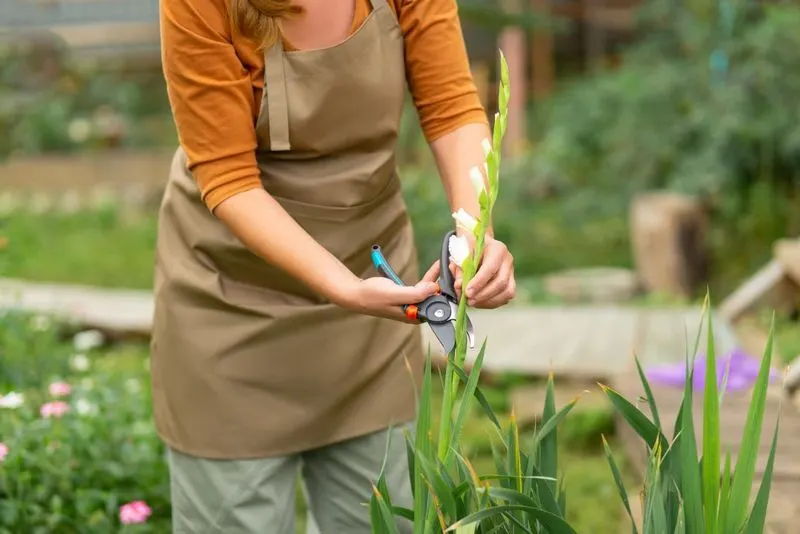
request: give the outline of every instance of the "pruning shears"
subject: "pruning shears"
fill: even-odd
[[[455,348],[456,342],[455,326],[458,307],[458,300],[455,289],[455,279],[449,268],[449,239],[456,234],[451,230],[445,236],[442,243],[440,259],[440,273],[438,281],[439,292],[417,304],[403,305],[403,311],[408,319],[428,324],[441,344],[446,354],[450,354]],[[371,256],[373,264],[381,275],[391,280],[396,284],[402,286],[406,285],[399,277],[383,255],[380,245],[375,244],[372,248]],[[471,321],[467,315],[467,337],[470,348],[474,347],[474,331]]]

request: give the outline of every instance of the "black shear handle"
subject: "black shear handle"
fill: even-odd
[[[454,301],[458,300],[456,295],[455,286],[455,280],[453,275],[449,268],[450,260],[449,244],[450,238],[456,235],[456,231],[449,231],[444,238],[442,244],[440,259],[440,268],[439,283],[440,291]]]

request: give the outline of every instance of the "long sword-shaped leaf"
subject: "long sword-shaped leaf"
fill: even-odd
[[[540,522],[547,530],[551,534],[578,534],[565,520],[555,515],[537,508],[528,506],[511,504],[509,505],[500,505],[481,510],[462,519],[448,528],[447,532],[453,531],[462,526],[478,522],[498,515],[505,514],[516,511],[524,512],[530,515]]]
[[[661,429],[662,427],[654,396],[651,388],[640,363],[639,358],[635,356],[634,359],[637,370],[642,384],[655,426]]]
[[[705,508],[705,520],[706,532],[714,534],[717,530],[717,521],[720,480],[721,449],[720,444],[720,410],[718,393],[716,359],[712,315],[709,311],[708,324],[706,360],[706,372],[704,388],[703,431],[703,500]],[[691,384],[687,384],[687,388],[693,387]]]
[[[730,451],[726,451],[725,457],[725,461],[722,478],[719,502],[719,512],[717,522],[718,525],[722,525],[724,526],[726,518],[729,512],[730,486],[731,478],[731,458]]]
[[[472,406],[471,402],[475,394],[486,349],[486,342],[484,342],[475,360],[472,371],[467,380],[461,399],[455,421],[450,434],[451,438],[451,442],[448,447],[444,462],[445,466],[449,467],[453,451],[457,448],[466,418],[470,411]]]
[[[604,436],[602,436],[602,441],[604,449],[618,492],[629,517],[631,521],[632,529],[632,534],[638,534],[638,530],[635,523],[627,492],[622,481],[621,473],[615,461],[611,450]]]
[[[780,417],[778,417],[775,428],[767,462],[760,487],[758,492],[744,532],[744,534],[762,534],[765,529],[767,512],[771,487],[779,429]]]
[[[738,456],[731,488],[731,496],[728,515],[725,525],[725,532],[732,531],[739,532],[743,526],[747,511],[761,436],[768,388],[774,335],[774,315],[767,341],[758,376],[753,390]]]
[[[383,528],[380,530],[388,534],[400,534],[397,526],[395,517],[390,507],[387,503],[384,497],[377,488],[373,486],[373,491],[375,498],[377,512],[380,516]]]
[[[540,438],[540,464],[539,468],[543,475],[556,478],[558,466],[558,450],[557,427],[553,427],[551,430],[543,434],[544,437]],[[556,417],[556,409],[554,387],[554,377],[552,371],[548,377],[546,388],[545,399],[542,415],[543,427]],[[553,483],[550,487],[551,492],[555,493],[557,484]]]
[[[680,485],[683,498],[683,507],[686,532],[693,534],[703,534],[704,528],[702,489],[693,416],[693,366],[687,354],[685,384],[682,405],[682,413],[680,417],[679,449],[681,469],[681,476]]]
[[[663,451],[668,450],[668,443],[661,430],[657,427],[635,406],[617,392],[607,386],[600,384],[599,386],[609,399],[617,410],[644,441],[651,450],[657,446]]]
[[[417,456],[431,458],[433,454],[433,447],[431,439],[431,400],[432,380],[431,357],[429,351],[426,359],[417,420],[416,436],[413,453],[414,457],[412,477],[413,475],[412,486],[414,490],[414,534],[425,534],[425,528],[428,523],[430,497],[427,484],[425,484],[423,468],[416,459]]]
[[[476,388],[474,394],[479,403],[487,416],[494,425],[497,430],[502,430],[502,426],[488,400],[480,389],[481,388]],[[460,368],[453,366],[453,371],[458,375],[462,382],[467,383],[469,379],[468,375]]]

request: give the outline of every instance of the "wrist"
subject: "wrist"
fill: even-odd
[[[326,297],[333,303],[343,308],[352,309],[357,307],[358,303],[357,292],[361,279],[353,273],[345,268],[335,276],[326,277]]]

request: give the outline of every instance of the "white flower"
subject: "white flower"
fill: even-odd
[[[464,261],[469,257],[470,251],[468,240],[463,236],[450,236],[448,243],[448,249],[451,261],[460,267],[462,266]]]
[[[482,141],[482,146],[484,153],[485,156],[488,156],[492,149],[492,147],[491,143],[488,138],[484,138]]]
[[[477,197],[480,198],[480,196],[485,190],[485,183],[483,175],[477,166],[471,168],[469,172],[469,176],[473,186],[475,189]]]
[[[89,401],[85,399],[81,398],[75,402],[75,409],[78,414],[83,415],[92,415],[97,413],[97,406]]]
[[[31,327],[36,331],[45,331],[49,329],[51,325],[51,320],[49,316],[43,315],[37,315],[31,318]]]
[[[90,121],[84,118],[76,118],[69,123],[68,130],[68,135],[71,140],[76,143],[83,143],[89,138],[92,127]]]
[[[0,408],[7,408],[14,409],[18,408],[24,404],[24,395],[20,393],[15,392],[11,392],[6,395],[1,397],[0,398]]]
[[[477,224],[477,220],[473,216],[468,213],[461,207],[457,212],[453,213],[452,215],[456,222],[459,227],[470,232],[474,232],[474,230]]]
[[[88,370],[90,362],[86,355],[81,353],[78,353],[73,356],[70,361],[70,366],[74,371],[79,372],[84,372]]]
[[[142,388],[139,380],[135,378],[131,378],[125,381],[125,389],[130,393],[135,394],[140,392]]]
[[[89,330],[77,333],[73,339],[73,344],[76,350],[80,352],[85,352],[93,349],[102,346],[104,342],[104,337],[102,333],[96,330]]]

